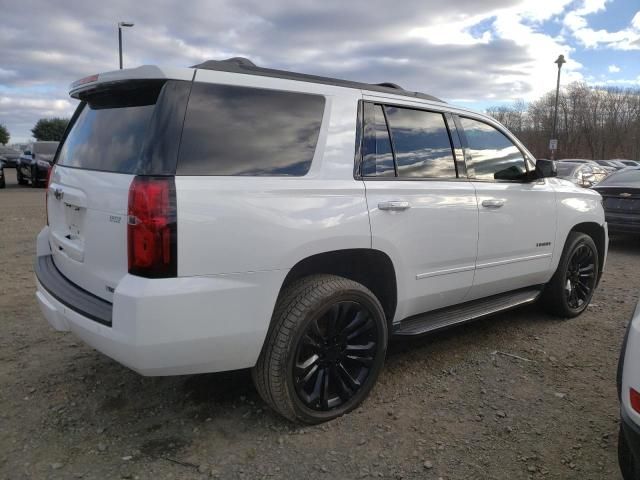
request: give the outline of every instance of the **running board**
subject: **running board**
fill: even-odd
[[[408,336],[419,335],[449,327],[458,324],[463,323],[500,312],[536,301],[542,290],[541,286],[517,290],[441,309],[410,317],[394,325],[393,336]]]

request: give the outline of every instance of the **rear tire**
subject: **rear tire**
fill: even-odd
[[[618,439],[618,459],[620,470],[624,480],[638,480],[640,477],[640,465],[638,465],[629,447],[622,427],[620,427]]]
[[[255,385],[262,398],[277,412],[289,420],[310,424],[315,424],[330,420],[351,411],[362,403],[373,387],[384,363],[388,337],[386,317],[378,299],[362,284],[334,275],[313,275],[294,282],[281,293],[275,309],[270,330],[257,363],[252,372]]]
[[[551,314],[565,318],[572,318],[578,316],[586,309],[592,298],[599,274],[599,261],[597,248],[592,238],[582,232],[571,232],[568,237],[557,269],[554,275],[543,291],[541,302],[544,308]]]

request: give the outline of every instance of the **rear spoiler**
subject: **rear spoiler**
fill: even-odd
[[[130,80],[141,80],[166,79],[191,81],[196,71],[190,68],[180,68],[172,67],[166,68],[150,65],[144,65],[136,68],[111,71],[85,77],[72,83],[69,87],[69,95],[74,98],[78,99],[81,93],[114,83]]]

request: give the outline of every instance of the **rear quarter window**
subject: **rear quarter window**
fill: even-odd
[[[189,100],[183,131],[176,173],[180,175],[261,176],[303,176],[309,171],[316,147],[324,111],[325,101],[324,96],[217,84],[194,83]]]

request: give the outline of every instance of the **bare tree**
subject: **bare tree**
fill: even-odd
[[[561,89],[559,97],[557,135],[559,146],[556,158],[582,158],[597,159],[626,158],[640,160],[640,88],[600,87],[590,87],[583,83],[575,82]],[[519,137],[536,156],[548,157],[548,142],[551,137],[555,97],[555,92],[548,92],[539,99],[528,104],[520,100],[510,105],[489,107],[486,112],[498,120]]]

